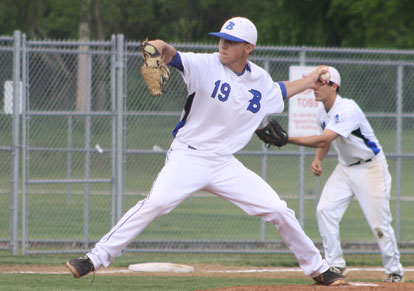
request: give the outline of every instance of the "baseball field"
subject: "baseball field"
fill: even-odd
[[[66,260],[78,254],[13,256],[8,252],[2,251],[0,255],[0,290],[149,290],[254,290],[258,291],[267,290],[404,290],[414,290],[414,255],[402,255],[402,263],[406,269],[405,283],[382,283],[384,276],[379,255],[347,255],[349,271],[348,278],[350,285],[334,287],[328,287],[313,285],[313,280],[305,276],[299,268],[293,255],[264,255],[228,254],[224,255],[214,254],[174,254],[128,253],[116,259],[110,267],[101,269],[80,279],[75,279],[65,267]],[[134,272],[128,271],[128,265],[147,262],[166,262],[188,265],[194,267],[194,272],[188,273],[180,273],[166,272],[162,273]]]

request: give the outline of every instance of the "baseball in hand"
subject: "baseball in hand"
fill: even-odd
[[[325,73],[320,75],[320,80],[323,81],[329,81],[330,79],[330,73],[328,72]]]

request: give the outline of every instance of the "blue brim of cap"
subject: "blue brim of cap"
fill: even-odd
[[[220,32],[216,32],[214,33],[207,33],[210,35],[216,36],[221,38],[237,42],[246,42],[245,40],[241,39],[225,33]]]

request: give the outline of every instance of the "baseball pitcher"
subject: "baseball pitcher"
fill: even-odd
[[[294,254],[305,274],[313,278],[317,283],[325,285],[337,285],[346,284],[345,277],[330,270],[328,265],[310,239],[304,232],[296,218],[294,213],[270,186],[258,175],[244,166],[234,155],[248,143],[266,115],[283,112],[284,100],[308,88],[315,88],[323,84],[319,76],[327,72],[327,66],[320,66],[308,76],[300,80],[288,82],[274,82],[265,70],[248,60],[250,53],[254,50],[257,39],[257,31],[255,26],[248,18],[236,17],[225,22],[220,31],[210,34],[220,38],[218,49],[218,53],[205,53],[177,52],[175,48],[161,40],[145,41],[142,46],[145,63],[142,73],[152,95],[160,95],[164,84],[169,74],[164,64],[177,69],[187,87],[187,99],[180,119],[173,131],[174,139],[167,154],[165,165],[159,173],[147,198],[139,202],[127,212],[121,219],[95,246],[86,256],[68,261],[67,266],[76,278],[80,277],[103,266],[108,266],[115,257],[119,253],[156,218],[170,212],[193,193],[199,191],[206,191],[230,201],[251,216],[262,216],[264,220],[275,225],[287,245]]]

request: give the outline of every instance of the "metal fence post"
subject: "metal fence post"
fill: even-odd
[[[87,58],[87,64],[86,87],[86,94],[85,107],[87,115],[85,119],[85,164],[84,162],[85,170],[84,174],[85,176],[85,180],[88,181],[92,175],[90,174],[91,168],[91,116],[90,114],[92,110],[91,106],[92,90],[92,55],[88,53]],[[90,186],[89,182],[86,182],[84,186],[84,246],[87,250],[89,243],[89,220],[90,190]]]
[[[27,123],[27,99],[28,77],[27,53],[26,46],[26,36],[24,33],[22,36],[22,87],[22,160],[23,158],[22,165],[22,241],[21,245],[22,251],[22,255],[26,255],[27,245],[28,224],[27,222],[28,218],[27,205],[27,182],[28,160],[28,156]]]
[[[124,137],[123,131],[124,129],[123,121],[124,103],[124,82],[123,78],[124,70],[124,37],[122,34],[118,34],[117,37],[117,94],[117,118],[116,157],[116,164],[117,172],[116,176],[117,194],[117,220],[120,220],[123,214],[123,192],[124,187],[123,182],[124,182],[123,171],[123,155],[124,143],[123,145]]]
[[[305,181],[304,177],[305,175],[304,171],[305,163],[305,150],[303,146],[300,146],[299,149],[300,154],[299,161],[299,171],[298,175],[299,183],[299,189],[298,210],[299,222],[303,228],[305,227],[304,222],[304,191]],[[306,51],[305,49],[300,51],[299,58],[300,64],[301,66],[305,66],[306,62]]]
[[[267,167],[268,158],[266,145],[263,142],[262,147],[263,154],[262,161],[262,178],[265,180],[267,180]],[[265,241],[266,239],[266,223],[263,217],[262,216],[260,223],[260,241]],[[265,61],[264,64],[264,70],[269,73],[269,61]],[[267,121],[267,118],[265,118],[265,121]]]
[[[11,191],[11,203],[10,207],[11,211],[11,242],[13,255],[18,255],[18,216],[19,194],[19,157],[20,153],[19,146],[20,124],[20,79],[20,68],[21,46],[21,31],[15,31],[14,34],[13,63],[13,101],[12,124],[12,168]]]
[[[117,56],[116,37],[115,35],[112,35],[111,40],[111,57],[110,80],[111,108],[111,123],[112,121],[111,130],[111,192],[111,205],[110,222],[112,228],[116,223],[116,194],[117,190],[116,179],[116,156],[117,158],[116,151],[117,142],[116,135],[116,128],[117,122],[116,107],[117,109],[116,102],[116,60]]]
[[[396,152],[397,156],[396,161],[396,171],[395,175],[396,185],[395,215],[395,233],[397,241],[400,241],[400,230],[401,214],[400,216],[401,208],[401,168],[402,156],[401,158],[402,150],[402,119],[403,85],[403,66],[399,65],[397,68],[397,88],[396,109],[397,113],[396,122]]]

